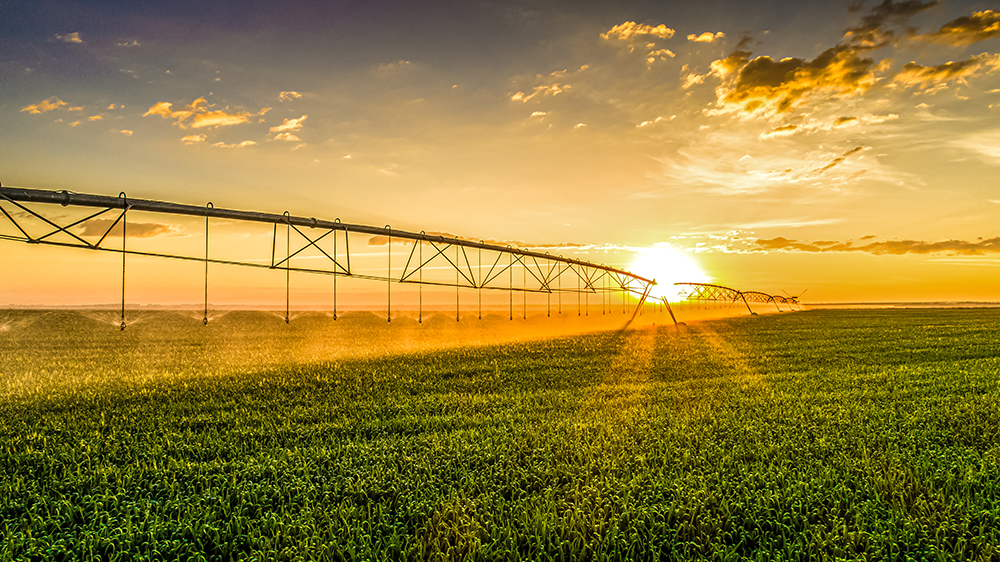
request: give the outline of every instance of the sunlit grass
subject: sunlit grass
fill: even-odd
[[[323,323],[290,330],[281,320],[235,312],[218,321],[233,323],[212,333],[178,314],[176,328],[163,327],[158,336],[83,329],[70,313],[8,315],[10,329],[1,336],[3,399],[0,410],[0,559],[110,559],[127,552],[134,559],[526,560],[721,559],[997,559],[1000,550],[1000,315],[993,310],[810,312],[593,334],[532,342],[469,346],[403,355],[333,356],[322,345],[347,345]],[[358,322],[349,334],[356,342],[377,341],[374,325]],[[26,353],[27,341],[49,351]]]

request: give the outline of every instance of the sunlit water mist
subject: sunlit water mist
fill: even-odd
[[[394,312],[390,323],[384,312],[345,312],[334,319],[329,312],[294,311],[286,325],[283,311],[231,311],[213,312],[207,325],[203,324],[204,314],[190,311],[126,311],[127,330],[119,331],[120,313],[112,311],[45,311],[11,310],[0,316],[0,358],[4,367],[0,377],[0,396],[25,398],[79,392],[104,385],[139,389],[145,385],[322,363],[539,339],[675,323],[664,306],[649,304],[633,316],[633,306],[615,309],[565,307],[562,312],[531,309],[511,312],[485,311],[481,320],[477,314],[460,315],[458,322],[454,312]],[[681,323],[716,317],[748,314],[734,307],[673,305],[674,316]]]

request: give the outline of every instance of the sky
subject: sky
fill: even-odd
[[[714,283],[771,293],[803,293],[804,302],[1000,300],[1000,4],[958,1],[806,2],[707,0],[699,2],[387,2],[1,1],[0,16],[0,184],[131,197],[300,215],[495,240],[627,268],[657,251],[685,255]],[[22,304],[102,299],[116,276],[92,274],[100,260],[88,254],[0,241],[7,265],[0,281],[0,303]],[[151,273],[147,301],[198,299],[169,294],[169,277],[181,273]],[[250,295],[257,276],[225,273],[219,286]],[[194,239],[197,224],[166,224],[149,235]]]

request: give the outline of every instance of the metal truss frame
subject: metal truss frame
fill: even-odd
[[[81,248],[122,254],[122,318],[121,329],[125,330],[125,257],[131,255],[195,261],[205,263],[205,324],[208,320],[208,265],[215,264],[282,270],[286,273],[286,323],[289,319],[289,285],[291,272],[332,275],[334,285],[334,319],[336,315],[336,281],[340,276],[387,282],[387,320],[392,321],[392,283],[456,287],[456,320],[459,306],[458,290],[463,288],[479,290],[479,318],[483,317],[481,290],[503,290],[510,293],[510,316],[513,320],[513,293],[522,292],[523,313],[526,318],[527,293],[548,294],[547,305],[551,316],[551,295],[577,294],[578,314],[582,314],[582,297],[587,296],[588,312],[590,295],[601,295],[603,312],[611,309],[611,294],[620,293],[623,315],[629,308],[628,295],[637,298],[632,317],[641,310],[656,282],[624,270],[562,256],[459,238],[452,238],[383,227],[353,224],[290,215],[287,211],[281,215],[219,208],[210,203],[203,207],[152,200],[130,199],[123,192],[116,197],[0,186],[0,211],[21,235],[0,235],[0,239],[34,244]],[[129,211],[138,211],[205,218],[205,253],[199,256],[129,249],[127,245],[127,225]],[[273,224],[271,258],[269,263],[214,258],[210,256],[209,218]],[[350,233],[388,237],[386,274],[362,273],[351,267]],[[99,210],[64,225],[26,204],[41,204],[95,208]],[[95,219],[105,220],[111,214],[116,218],[95,244],[72,231]],[[412,244],[402,272],[395,276],[392,271],[393,238]],[[425,280],[422,273],[433,263],[455,271],[455,281]],[[292,259],[308,250],[316,250],[323,259],[320,267],[292,267]],[[44,224],[47,230],[34,235],[6,208],[5,204]],[[120,223],[122,228],[121,248],[109,246],[106,241]],[[279,226],[286,228],[284,256],[278,252]],[[319,244],[330,239],[332,252]],[[338,255],[338,242],[343,236],[343,252]],[[516,268],[522,273],[520,281],[514,278]],[[469,256],[472,252],[477,256],[475,266]],[[420,293],[420,318],[422,322],[422,292]],[[431,257],[423,258],[426,246]],[[560,297],[558,303],[560,314],[563,302]],[[53,238],[63,233],[62,241]]]
[[[742,291],[724,286],[712,284],[688,282],[681,282],[674,285],[689,288],[684,300],[697,301],[718,301],[734,303],[742,301],[752,315],[756,315],[749,303],[773,303],[778,310],[783,312],[778,302],[788,305],[790,311],[792,306],[798,306],[798,301],[796,297],[788,297],[777,295],[771,295],[757,291]]]

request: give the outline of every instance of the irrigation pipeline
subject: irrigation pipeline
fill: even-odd
[[[725,286],[703,283],[684,282],[674,284],[680,286],[684,292],[684,300],[707,302],[743,303],[752,315],[756,315],[749,303],[773,303],[779,312],[785,311],[779,306],[779,302],[788,306],[790,311],[793,306],[798,307],[798,297],[790,296],[771,295],[756,291],[742,291]]]
[[[21,234],[0,234],[0,240],[97,250],[122,254],[121,330],[126,329],[125,312],[126,256],[132,255],[204,262],[204,324],[208,325],[209,263],[285,270],[285,322],[290,322],[290,272],[333,275],[333,318],[337,319],[337,277],[344,277],[386,282],[387,322],[392,320],[392,282],[419,286],[418,321],[423,322],[423,286],[456,287],[456,321],[460,318],[459,288],[470,288],[478,291],[478,317],[482,319],[482,289],[509,291],[510,320],[514,315],[513,293],[522,292],[522,315],[527,318],[527,292],[546,294],[547,316],[551,316],[553,295],[557,296],[558,314],[562,314],[563,294],[577,293],[577,315],[582,315],[581,296],[586,296],[588,316],[590,295],[600,293],[603,315],[606,302],[610,311],[612,293],[621,293],[623,314],[627,314],[626,295],[638,298],[630,320],[640,313],[657,282],[621,269],[563,256],[466,239],[371,226],[296,216],[217,208],[210,202],[204,207],[144,199],[131,199],[121,192],[118,197],[0,186],[0,211]],[[205,218],[203,256],[130,249],[127,243],[128,213],[135,211]],[[209,219],[272,224],[270,262],[212,258],[210,252]],[[753,315],[749,302],[766,303],[798,305],[796,298],[741,291],[718,285],[698,283],[676,283],[683,288],[684,300],[743,302]],[[351,265],[350,234],[384,238],[387,251],[386,274],[359,271]],[[48,217],[25,203],[101,209],[74,221],[53,214]],[[393,238],[412,244],[404,267],[394,276],[392,268]],[[310,250],[326,267],[291,267],[292,259]],[[451,277],[425,278],[425,270],[442,269],[454,272],[454,282]],[[284,226],[285,257],[278,256],[279,226]],[[666,296],[657,298],[676,324],[677,320]],[[74,233],[82,230],[104,232],[96,242],[85,239],[90,235]],[[104,244],[107,238],[122,236],[121,248]],[[522,268],[520,283],[515,285],[514,268]],[[330,252],[319,245],[329,236]],[[19,209],[12,214],[3,206],[4,202]],[[40,227],[42,232],[33,236],[27,231]],[[423,246],[428,245],[430,257],[425,259]],[[297,234],[294,252],[292,238]],[[447,252],[454,247],[453,258]]]
[[[129,198],[122,192],[118,197],[0,186],[0,202],[17,208],[12,214],[1,204],[0,210],[20,234],[0,234],[0,239],[47,245],[84,248],[122,254],[122,330],[125,326],[124,301],[126,254],[205,262],[205,324],[208,319],[208,264],[221,264],[282,270],[286,272],[286,323],[290,306],[289,288],[291,271],[334,275],[334,302],[336,307],[336,278],[340,276],[387,282],[387,320],[391,321],[392,283],[401,283],[463,288],[546,293],[550,309],[552,294],[622,292],[639,298],[632,317],[645,303],[655,281],[624,270],[558,255],[465,239],[379,227],[306,217],[236,210],[217,207],[210,203],[203,207],[161,201]],[[182,255],[177,253],[137,250],[126,245],[128,214],[135,211],[205,218],[205,247],[203,255]],[[270,263],[209,257],[209,218],[270,224],[273,228]],[[387,261],[385,273],[361,272],[351,266],[350,234],[384,237],[387,243]],[[47,215],[25,204],[41,204],[100,209],[72,222],[51,213]],[[411,242],[409,255],[401,271],[393,272],[392,248],[394,239]],[[454,279],[424,279],[424,272],[432,262],[454,270]],[[324,261],[321,267],[291,267],[292,259],[309,250]],[[95,243],[80,232],[88,221],[100,226],[103,234]],[[279,226],[285,226],[285,257],[278,255]],[[122,236],[122,247],[112,247],[106,239]],[[514,283],[513,269],[523,268],[520,285]],[[29,222],[42,227],[42,232],[31,235]],[[424,259],[424,245],[430,246],[432,257]],[[320,247],[325,238],[332,248]],[[563,283],[564,275],[577,282]],[[469,254],[479,258],[475,266]],[[292,239],[296,234],[296,246],[292,247]],[[422,321],[422,292],[420,316]]]

